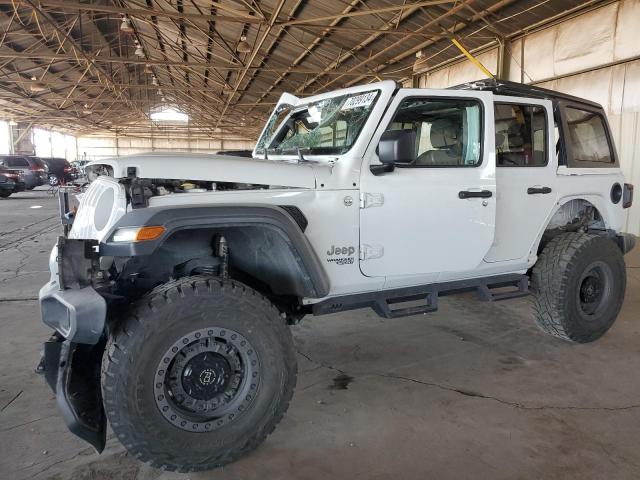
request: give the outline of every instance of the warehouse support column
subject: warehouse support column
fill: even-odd
[[[21,122],[14,125],[10,125],[11,152],[12,154],[35,155],[35,147],[33,141],[33,130],[32,123],[25,123]]]
[[[496,77],[502,80],[508,80],[510,74],[509,70],[510,66],[510,59],[511,43],[508,39],[504,38],[498,38],[498,69]]]

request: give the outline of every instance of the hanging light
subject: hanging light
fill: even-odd
[[[31,78],[32,82],[29,87],[31,92],[36,93],[38,93],[46,90],[46,85],[43,83],[38,81],[36,77],[32,76]]]
[[[157,86],[158,86],[158,81],[156,76],[154,75],[152,78],[152,85]]]
[[[250,45],[247,41],[247,37],[243,35],[242,37],[241,35],[240,41],[237,45],[235,50],[239,53],[249,53],[253,50],[252,49]]]
[[[11,126],[17,126],[17,123],[13,118],[9,120],[8,125]]]
[[[124,33],[129,34],[134,32],[134,30],[131,21],[127,16],[123,16],[122,18],[122,22],[120,26],[120,30]]]
[[[158,96],[163,96],[163,91],[160,89],[159,88],[157,92]]]
[[[427,63],[423,53],[421,49],[420,51],[416,52],[415,56],[416,58],[413,65],[413,72],[415,73],[422,70],[422,71],[426,69],[427,67]]]
[[[145,74],[151,74],[154,72],[149,64],[145,64],[144,70],[143,70]]]
[[[145,56],[144,49],[143,51],[141,44],[136,41],[135,46],[136,44],[136,48],[134,54],[134,55],[144,58]]]
[[[93,113],[91,109],[90,108],[89,104],[84,104],[84,109],[83,107],[82,113],[85,115],[90,115]]]

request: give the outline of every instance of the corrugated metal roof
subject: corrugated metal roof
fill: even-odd
[[[309,0],[109,0],[92,1],[42,0],[0,0],[2,35],[0,39],[0,107],[5,117],[82,132],[119,129],[129,133],[154,131],[148,118],[151,111],[171,104],[192,116],[189,127],[207,135],[255,136],[266,115],[283,90],[303,95],[380,79],[404,80],[411,77],[418,50],[425,65],[437,65],[460,56],[450,39],[453,35],[469,50],[487,46],[500,37],[507,38],[544,21],[584,5],[598,3],[573,0],[434,0],[430,1],[350,0],[313,1]],[[132,29],[122,29],[123,21]]]

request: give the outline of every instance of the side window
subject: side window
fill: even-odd
[[[411,166],[422,167],[472,167],[481,164],[481,145],[482,123],[481,107],[478,101],[465,99],[423,98],[407,98],[400,104],[392,121],[386,130],[412,130],[416,132],[416,162]]]
[[[8,161],[8,166],[13,167],[29,167],[29,164],[27,160],[23,158],[17,157],[13,157],[15,158],[10,158]]]
[[[605,164],[613,163],[616,160],[612,154],[605,126],[604,120],[601,114],[570,107],[566,107],[565,112],[568,130],[566,137],[570,155],[569,164],[573,163],[574,166],[580,166],[580,163],[584,163],[595,162]]]
[[[526,167],[545,166],[547,162],[547,124],[545,111],[542,106],[513,104],[501,104],[495,103],[495,112],[496,156],[496,166],[501,167]]]

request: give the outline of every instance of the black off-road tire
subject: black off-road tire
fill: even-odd
[[[543,331],[562,339],[578,343],[586,343],[596,340],[606,333],[615,321],[623,303],[626,285],[626,276],[624,258],[618,246],[611,240],[603,236],[583,233],[569,232],[554,237],[544,248],[533,270],[531,280],[531,288],[534,298],[535,317],[538,325]],[[590,276],[593,275],[603,286],[590,291],[602,292],[602,297],[587,304]]]
[[[183,472],[209,470],[236,460],[254,449],[272,432],[287,410],[296,383],[297,369],[295,351],[290,331],[276,308],[262,295],[243,284],[232,280],[221,280],[210,277],[192,276],[173,281],[156,288],[131,308],[126,317],[109,338],[103,359],[102,372],[102,389],[104,405],[111,427],[123,445],[138,459],[155,467]],[[253,396],[236,413],[234,418],[221,426],[200,424],[211,430],[193,432],[172,424],[161,411],[157,399],[157,369],[165,354],[189,335],[201,336],[197,332],[211,332],[215,329],[220,334],[235,332],[253,349],[248,352],[259,359],[260,371],[259,382],[251,392]]]

